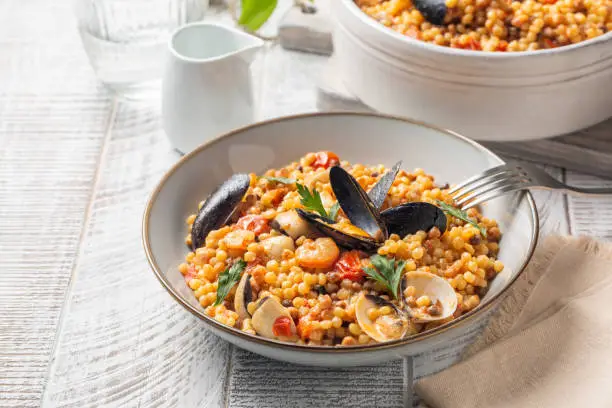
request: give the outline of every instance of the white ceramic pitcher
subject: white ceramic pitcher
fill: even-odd
[[[244,126],[254,121],[254,100],[250,66],[263,44],[262,40],[238,30],[217,24],[199,22],[185,25],[174,32],[170,39],[168,56],[163,79],[162,112],[163,127],[172,145],[181,152],[186,153],[203,143],[230,130]]]

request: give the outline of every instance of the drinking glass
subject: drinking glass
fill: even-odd
[[[208,0],[76,0],[76,13],[79,32],[86,52],[97,77],[115,93],[128,99],[145,99],[159,92],[167,41],[171,32],[178,27],[189,22],[201,20],[208,6]]]

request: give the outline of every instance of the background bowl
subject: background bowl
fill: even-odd
[[[148,260],[158,279],[174,298],[218,335],[240,347],[269,357],[295,363],[325,366],[345,366],[377,363],[402,356],[415,355],[436,349],[442,354],[447,344],[456,344],[458,339],[466,343],[478,333],[505,290],[519,275],[532,255],[538,233],[537,213],[531,194],[508,196],[489,202],[484,208],[484,215],[498,219],[503,235],[499,257],[507,268],[496,277],[482,303],[475,311],[436,329],[410,338],[381,344],[340,348],[299,346],[253,336],[221,324],[207,316],[177,269],[188,250],[184,243],[186,232],[185,218],[196,210],[198,203],[220,183],[236,172],[262,172],[271,167],[282,167],[311,151],[330,150],[353,163],[392,165],[401,158],[404,169],[423,168],[435,177],[438,183],[455,183],[503,161],[483,147],[456,134],[408,120],[372,114],[330,113],[287,117],[257,124],[234,131],[199,147],[182,158],[163,178],[153,193],[146,207],[143,223],[143,242]]]
[[[348,90],[370,107],[380,112],[414,118],[447,127],[475,140],[525,140],[554,136],[575,131],[595,124],[612,116],[612,32],[588,41],[548,50],[506,53],[462,50],[439,46],[410,38],[382,25],[361,11],[352,0],[332,1],[332,15],[335,21],[334,40],[334,52],[340,74]]]

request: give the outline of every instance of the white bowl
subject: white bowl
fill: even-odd
[[[520,274],[532,255],[538,233],[537,212],[530,194],[505,197],[489,202],[484,209],[484,214],[499,221],[503,234],[499,257],[507,267],[492,283],[479,308],[439,328],[405,339],[381,344],[338,348],[302,346],[256,337],[221,324],[207,316],[177,269],[188,250],[184,243],[186,233],[185,218],[197,208],[197,204],[220,183],[236,172],[261,172],[272,167],[282,167],[311,151],[332,150],[342,158],[353,162],[391,165],[401,158],[406,169],[422,167],[440,182],[454,183],[503,162],[498,157],[485,148],[459,135],[413,121],[373,114],[330,113],[287,117],[253,125],[231,132],[197,148],[182,158],[163,178],[152,194],[145,211],[143,223],[143,243],[149,263],[161,283],[175,299],[216,334],[242,348],[276,359],[303,364],[326,366],[345,366],[377,363],[402,356],[415,355],[436,349],[442,354],[447,344],[456,344],[457,339],[476,336],[507,288]]]
[[[380,112],[414,118],[456,130],[471,138],[479,140],[522,140],[542,138],[568,133],[593,125],[612,116],[612,32],[581,43],[555,49],[510,53],[499,53],[455,49],[434,45],[410,38],[382,25],[361,11],[352,0],[337,0],[332,3],[332,14],[335,20],[334,49],[340,74],[344,79],[347,89],[369,106]]]

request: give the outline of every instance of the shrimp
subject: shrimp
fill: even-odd
[[[312,268],[331,268],[334,264],[339,256],[340,252],[335,242],[330,238],[318,238],[314,241],[310,240],[306,240],[295,252],[297,261],[301,267]]]

